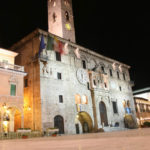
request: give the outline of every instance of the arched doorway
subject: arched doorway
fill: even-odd
[[[64,120],[62,116],[58,115],[56,117],[55,115],[54,122],[54,127],[59,129],[59,134],[64,134]]]
[[[105,102],[100,102],[99,107],[101,120],[101,124],[105,126],[109,126],[108,125],[107,112],[106,107],[104,103]]]
[[[79,112],[76,117],[76,119],[80,121],[82,128],[83,133],[87,133],[92,132],[93,126],[92,120],[89,114],[85,112]],[[76,133],[79,133],[79,130],[76,124]]]
[[[20,111],[16,109],[14,116],[14,131],[16,132],[17,129],[21,128],[21,113],[19,112]]]

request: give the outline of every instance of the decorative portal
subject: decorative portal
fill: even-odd
[[[59,116],[55,116],[54,121],[54,127],[59,129],[59,134],[64,134],[64,121],[63,117],[58,115]]]
[[[100,102],[99,106],[100,112],[101,122],[102,126],[108,126],[107,112],[106,107],[104,103],[105,102]]]
[[[93,125],[92,120],[90,116],[87,112],[79,112],[76,117],[76,118],[81,124],[83,133],[87,133],[92,132],[93,128]],[[78,128],[76,124],[76,133],[78,133]]]

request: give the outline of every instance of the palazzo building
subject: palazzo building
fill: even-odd
[[[19,128],[24,127],[24,117],[23,112],[24,108],[23,98],[23,88],[24,76],[27,74],[25,73],[24,72],[24,67],[20,66],[14,64],[14,60],[15,58],[18,54],[14,52],[10,51],[0,48],[0,132],[13,132],[17,130]]]
[[[87,48],[81,46],[75,43],[75,33],[72,6],[72,0],[48,0],[48,18],[49,32],[38,29],[34,31],[12,46],[11,49],[19,54],[16,59],[16,63],[25,67],[25,72],[29,73],[25,78],[24,97],[24,101],[31,109],[30,111],[24,114],[24,121],[25,127],[35,130],[40,130],[45,131],[49,128],[55,127],[59,128],[59,133],[72,134],[79,133],[94,132],[103,127],[107,130],[108,126],[121,128],[130,127],[132,128],[136,126],[136,117],[130,78],[129,72],[130,66],[99,54]],[[130,119],[130,124],[125,120],[127,115]]]

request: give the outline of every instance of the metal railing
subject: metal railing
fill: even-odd
[[[15,65],[4,62],[0,62],[0,68],[7,69],[7,70],[11,70],[15,71],[24,72],[24,67],[22,66]]]

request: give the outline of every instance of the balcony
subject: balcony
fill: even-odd
[[[20,72],[24,72],[24,67],[22,66],[15,65],[4,62],[0,62],[0,68],[8,70]]]

